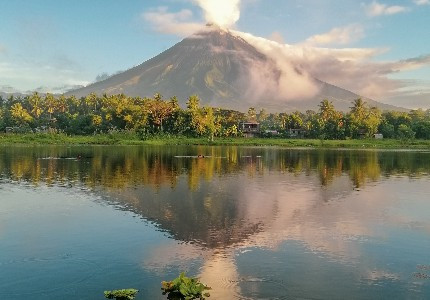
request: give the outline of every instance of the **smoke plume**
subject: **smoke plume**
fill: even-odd
[[[201,7],[204,12],[206,21],[209,23],[214,23],[219,26],[223,28],[230,28],[239,20],[240,16],[240,6],[241,0],[194,0],[195,3]]]

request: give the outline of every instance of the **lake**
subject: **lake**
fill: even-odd
[[[160,294],[161,281],[172,279],[184,271],[212,287],[212,299],[430,299],[430,152],[322,150],[268,148],[183,146],[179,147],[99,146],[64,147],[56,146],[1,146],[0,151],[0,299],[103,299],[103,291],[124,288],[136,288],[140,290],[138,299],[166,299]]]

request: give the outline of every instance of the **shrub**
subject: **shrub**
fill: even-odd
[[[162,287],[163,295],[168,295],[168,299],[173,300],[191,300],[198,299],[202,300],[207,298],[205,297],[210,297],[209,293],[204,292],[211,289],[211,288],[203,284],[196,278],[189,278],[185,276],[185,273],[181,273],[180,276],[172,281],[168,282],[162,281]]]
[[[135,299],[136,295],[138,292],[138,290],[132,289],[121,289],[123,290],[105,291],[104,294],[105,298],[109,299],[124,300],[131,300]]]
[[[415,136],[415,132],[408,126],[404,124],[401,124],[398,129],[398,137],[402,140],[409,140],[414,138]]]

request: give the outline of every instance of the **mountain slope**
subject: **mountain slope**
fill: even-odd
[[[264,92],[256,93],[256,88],[259,84],[258,76],[268,77],[271,82],[278,82],[281,72],[277,69],[276,64],[243,39],[233,35],[229,32],[215,28],[208,29],[189,37],[157,56],[129,70],[83,88],[66,94],[81,97],[91,93],[102,94],[118,94],[123,93],[130,96],[151,97],[157,92],[168,98],[176,95],[183,106],[188,97],[195,94],[202,98],[202,104],[244,111],[251,107],[263,107],[271,111],[284,111],[316,109],[319,102],[323,99],[328,99],[334,102],[337,109],[345,111],[349,109],[352,101],[360,96],[351,92],[315,79],[315,85],[319,87],[319,93],[310,99],[293,101],[282,99],[276,92],[266,88]],[[384,110],[402,110],[396,107],[365,99],[372,106],[377,106]],[[256,79],[255,73],[260,67],[265,69],[263,75],[259,74]]]

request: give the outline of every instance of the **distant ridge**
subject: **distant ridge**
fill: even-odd
[[[102,94],[125,94],[129,96],[151,97],[157,92],[167,98],[177,96],[181,105],[185,105],[187,98],[191,95],[197,95],[202,99],[202,104],[242,111],[246,111],[250,107],[265,108],[269,111],[274,112],[317,110],[321,100],[326,99],[331,100],[337,109],[343,111],[349,111],[353,100],[360,98],[367,102],[369,106],[375,106],[383,110],[409,111],[406,109],[381,103],[358,95],[349,91],[316,79],[315,83],[319,88],[319,93],[310,99],[295,101],[280,99],[273,100],[274,95],[266,95],[253,100],[253,94],[249,92],[251,71],[253,64],[263,64],[271,68],[270,74],[275,81],[279,76],[279,71],[271,60],[243,39],[233,35],[227,31],[211,26],[206,30],[190,36],[159,55],[131,69],[113,76],[107,79],[67,93],[81,98],[91,93]]]

